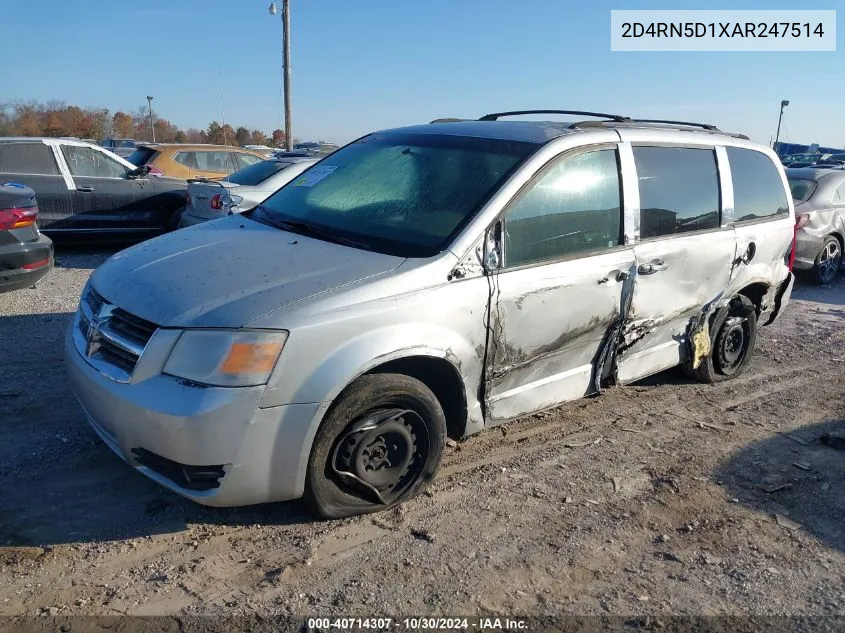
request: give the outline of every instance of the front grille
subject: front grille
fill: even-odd
[[[78,327],[79,335],[78,347],[81,354],[103,373],[118,381],[124,382],[128,381],[144,349],[157,328],[156,325],[111,304],[89,286],[83,295],[80,304]]]
[[[146,467],[171,481],[181,488],[200,491],[210,490],[220,487],[221,481],[225,474],[224,465],[197,466],[181,464],[142,448],[133,448],[132,452],[139,464]]]

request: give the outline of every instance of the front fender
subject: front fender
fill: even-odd
[[[484,343],[475,343],[448,328],[424,323],[406,323],[401,325],[387,326],[361,333],[342,344],[308,371],[298,374],[295,367],[304,365],[294,354],[287,355],[287,347],[281,357],[286,360],[277,369],[281,379],[272,380],[261,401],[260,408],[292,403],[321,403],[307,428],[291,429],[291,438],[280,438],[283,442],[295,441],[298,445],[298,462],[295,466],[296,479],[293,486],[299,496],[304,489],[305,476],[314,436],[327,411],[343,389],[360,376],[387,362],[417,356],[439,358],[451,363],[463,380],[468,412],[467,433],[474,433],[483,429],[483,416],[478,397],[478,389],[483,361]],[[297,381],[283,380],[283,376],[298,376]],[[310,346],[303,344],[300,349],[305,350]]]
[[[330,353],[303,374],[302,369],[312,364],[295,358],[296,354],[289,355],[286,347],[277,371],[279,380],[272,379],[260,406],[277,406],[281,404],[315,402],[323,403],[333,401],[342,390],[357,377],[386,362],[413,356],[425,356],[445,359],[450,362],[461,376],[468,391],[468,406],[477,398],[477,388],[480,377],[484,351],[483,330],[478,341],[473,341],[449,328],[425,322],[408,322],[364,331],[336,346]],[[299,346],[303,353],[313,352],[314,348],[305,341]],[[283,376],[299,375],[295,385]]]

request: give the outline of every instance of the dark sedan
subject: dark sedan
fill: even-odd
[[[53,246],[50,239],[40,234],[36,222],[38,210],[34,191],[30,188],[16,183],[0,184],[0,293],[31,286],[45,276],[53,267]]]
[[[175,228],[185,201],[186,181],[149,176],[147,167],[137,167],[101,147],[80,141],[51,138],[0,138],[0,182],[13,181],[27,185],[35,191],[39,205],[39,223],[43,231],[52,237],[100,237],[128,239],[144,238]]]

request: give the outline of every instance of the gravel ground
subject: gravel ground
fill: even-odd
[[[214,615],[445,615],[495,613],[647,616],[757,614],[845,616],[845,453],[819,441],[825,431],[845,432],[845,280],[825,289],[799,285],[782,320],[759,333],[755,360],[743,377],[717,385],[700,385],[673,371],[486,432],[448,448],[440,476],[425,495],[385,514],[333,522],[312,522],[297,502],[235,509],[204,509],[160,488],[116,459],[88,428],[64,380],[60,341],[86,278],[110,253],[101,251],[59,251],[57,268],[36,287],[0,297],[0,615]]]

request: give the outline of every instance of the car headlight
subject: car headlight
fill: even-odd
[[[180,336],[164,367],[164,373],[210,386],[235,387],[253,386],[266,384],[281,353],[288,335],[286,331],[265,332],[261,331],[211,330],[186,330]]]

